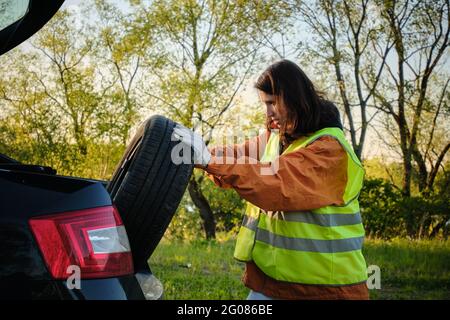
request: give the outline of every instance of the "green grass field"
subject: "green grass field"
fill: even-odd
[[[165,291],[165,299],[245,299],[248,293],[248,289],[244,287],[240,280],[245,266],[233,259],[234,241],[219,242],[215,241],[196,241],[188,243],[173,243],[163,240],[149,261],[153,273],[163,282]],[[418,241],[398,240],[390,242],[378,240],[366,240],[363,251],[368,265],[378,265],[381,270],[381,289],[370,290],[371,299],[450,299],[450,241]]]

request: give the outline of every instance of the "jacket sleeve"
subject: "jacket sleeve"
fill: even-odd
[[[215,163],[216,158],[215,154],[206,170],[217,185],[227,188],[233,188],[246,200],[267,211],[281,211],[310,210],[329,205],[343,205],[343,197],[347,180],[347,154],[337,140],[329,136],[320,138],[305,148],[278,157],[278,168],[273,175],[260,174],[264,168],[269,168],[270,164],[260,162],[245,156],[238,158],[238,163],[231,164],[223,163]]]
[[[209,149],[212,156],[211,163],[207,166],[209,166],[213,163],[218,164],[224,164],[223,169],[226,170],[228,164],[240,163],[239,159],[249,161],[246,163],[257,163],[260,158],[261,157],[268,139],[269,134],[267,131],[257,136],[256,136],[247,140],[242,144],[238,144],[221,146],[216,146]],[[209,178],[218,186],[224,188],[232,188],[233,186],[224,181],[220,175],[208,174]]]

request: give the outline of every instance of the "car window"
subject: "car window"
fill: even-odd
[[[28,10],[29,4],[29,0],[0,0],[0,31],[6,28],[17,21],[24,17]]]

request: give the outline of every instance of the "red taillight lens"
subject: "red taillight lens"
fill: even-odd
[[[117,210],[114,206],[102,207],[32,218],[29,222],[32,230],[49,270],[55,279],[67,279],[72,273],[67,271],[69,266],[74,265],[80,267],[81,279],[114,277],[134,273],[131,250],[126,232]]]

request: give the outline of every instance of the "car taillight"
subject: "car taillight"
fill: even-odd
[[[107,206],[44,216],[40,216],[30,219],[29,223],[49,270],[55,279],[67,279],[72,274],[70,266],[79,266],[81,279],[114,277],[122,275],[133,274],[134,270],[131,251],[126,232],[117,210],[114,206]]]

